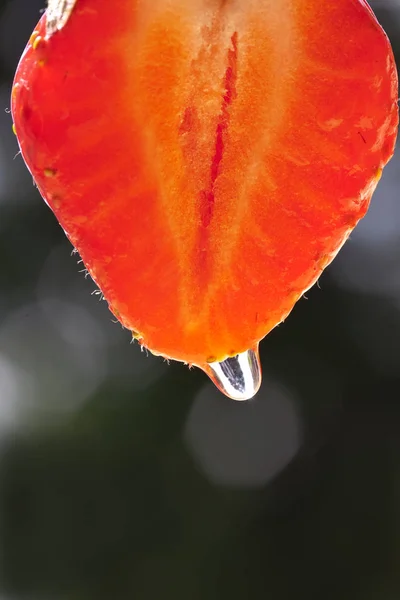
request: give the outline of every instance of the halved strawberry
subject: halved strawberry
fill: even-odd
[[[398,121],[396,68],[389,42],[365,0],[121,0],[78,0],[62,30],[46,35],[46,14],[38,24],[19,64],[12,93],[12,111],[21,152],[41,192],[119,320],[153,352],[197,365],[222,360],[252,347],[288,315],[297,299],[314,283],[366,211],[383,168],[393,152]]]

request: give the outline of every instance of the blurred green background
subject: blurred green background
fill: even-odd
[[[21,52],[42,11],[44,0],[8,0],[0,10],[0,600],[190,599],[353,600],[398,600],[400,590],[400,154],[387,167],[369,213],[319,283],[299,302],[289,319],[260,344],[265,381],[255,401],[237,404],[220,395],[202,373],[146,355],[130,342],[130,334],[113,321],[105,302],[98,301],[93,282],[85,278],[60,227],[36,190],[20,156],[8,113],[11,82]],[[393,42],[395,52],[400,58],[400,0],[376,0],[372,5]]]

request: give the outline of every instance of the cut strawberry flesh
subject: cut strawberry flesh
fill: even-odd
[[[286,317],[299,297],[314,283],[366,211],[383,168],[393,153],[398,121],[396,71],[390,44],[364,0],[168,0],[119,0],[78,0],[63,29],[46,38],[46,15],[41,19],[20,62],[13,87],[12,111],[22,154],[40,190],[117,317],[151,352],[198,365],[221,360],[252,347]]]

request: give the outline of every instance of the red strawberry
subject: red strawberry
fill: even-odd
[[[12,111],[21,152],[39,188],[119,320],[152,352],[207,368],[206,363],[223,360],[252,347],[288,315],[298,298],[315,282],[365,212],[383,169],[393,152],[398,121],[396,68],[389,42],[365,0],[118,0],[77,0],[69,19],[56,31],[57,19],[46,33],[46,14],[39,23],[18,66],[12,96]]]

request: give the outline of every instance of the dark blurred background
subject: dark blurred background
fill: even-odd
[[[0,10],[0,600],[190,599],[229,600],[248,598],[327,600],[398,600],[400,594],[400,154],[387,167],[368,214],[319,283],[301,300],[288,320],[261,343],[264,383],[255,401],[238,404],[220,395],[202,373],[143,354],[96,296],[93,282],[80,273],[82,267],[52,214],[38,194],[18,152],[9,114],[11,84],[17,62],[43,8],[43,0],[8,0]],[[376,0],[372,3],[400,58],[400,0]]]

